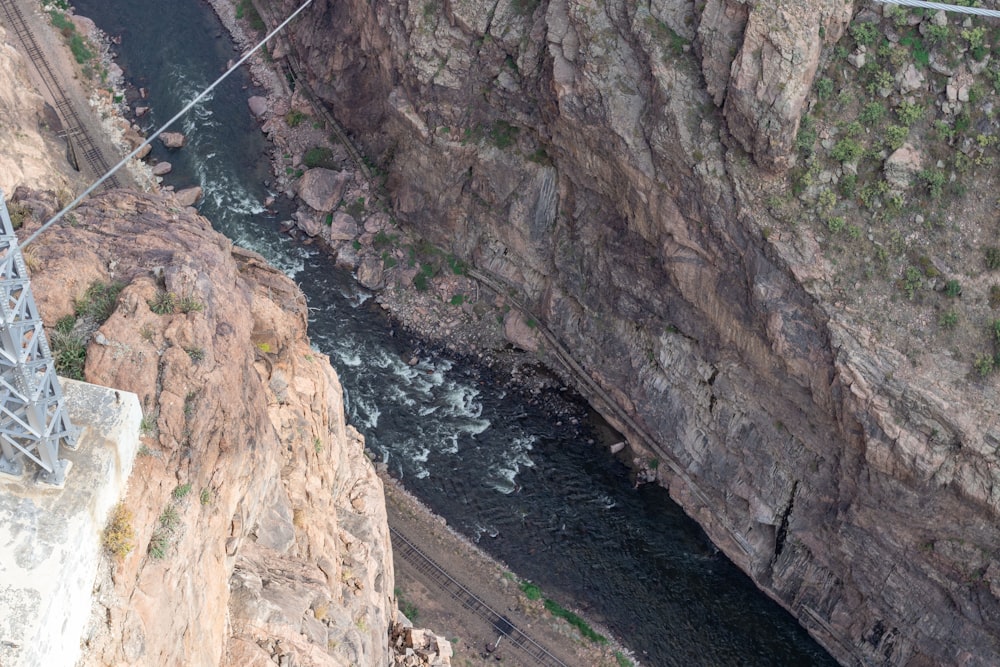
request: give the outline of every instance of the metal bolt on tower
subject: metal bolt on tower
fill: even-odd
[[[55,371],[54,362],[41,319],[31,291],[28,272],[5,202],[4,195],[0,190],[0,217],[2,221],[0,232],[0,473],[19,477],[24,473],[23,458],[28,458],[42,468],[37,478],[40,482],[58,487],[63,484],[71,462],[59,459],[59,445],[72,449],[77,447],[78,430],[71,424],[64,407],[60,383]]]

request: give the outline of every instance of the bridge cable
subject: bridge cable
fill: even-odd
[[[244,55],[216,80],[199,94],[130,153],[121,160],[32,234],[20,245],[22,249],[81,202],[87,196],[113,175],[120,168],[154,140],[171,125],[191,109],[224,80],[244,63],[259,49],[271,39],[309,5],[314,0],[306,0],[302,5],[269,33],[255,46]]]
[[[995,18],[1000,18],[1000,10],[988,9],[982,8],[948,4],[936,2],[929,2],[922,0],[874,0],[884,4],[890,4],[929,9],[939,10],[947,12],[954,12],[981,16]]]

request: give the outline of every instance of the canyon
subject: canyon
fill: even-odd
[[[825,1],[763,3],[734,1],[622,3],[443,0],[315,2],[273,53],[293,61],[301,82],[320,98],[381,171],[399,223],[466,262],[481,279],[512,296],[551,338],[536,347],[538,356],[560,369],[568,351],[578,388],[627,438],[634,452],[723,551],[844,664],[992,664],[1000,660],[1000,568],[997,564],[997,389],[994,381],[968,380],[969,369],[940,349],[904,350],[906,331],[892,332],[880,313],[847,307],[830,280],[834,270],[810,228],[785,229],[764,201],[796,163],[795,140],[823,54],[841,39],[860,4]],[[264,17],[288,14],[296,2],[257,2]]]

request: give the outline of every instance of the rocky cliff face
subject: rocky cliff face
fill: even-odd
[[[387,171],[387,186],[400,219],[514,292],[574,357],[595,387],[583,389],[642,453],[660,460],[660,480],[727,553],[845,664],[992,664],[1000,661],[1000,567],[996,563],[998,492],[996,388],[990,384],[956,391],[953,364],[918,368],[881,342],[827,294],[823,266],[806,237],[796,245],[767,240],[769,218],[758,193],[771,176],[792,163],[792,142],[823,45],[838,39],[852,13],[852,4],[821,0],[769,3],[711,0],[704,3],[433,0],[316,1],[293,30],[292,51],[312,88]],[[268,2],[270,11],[291,11],[294,1]]]
[[[345,424],[340,384],[326,357],[312,350],[306,337],[306,304],[295,285],[256,255],[236,248],[190,208],[181,208],[173,198],[116,191],[77,209],[74,222],[44,235],[31,252],[34,290],[46,321],[54,322],[73,311],[73,303],[94,281],[125,285],[113,313],[93,336],[86,362],[86,380],[137,393],[145,410],[145,447],[136,463],[124,505],[133,513],[134,550],[111,564],[99,583],[84,665],[263,665],[291,661],[299,665],[388,665],[388,628],[395,615],[391,553],[381,486],[356,431]],[[18,203],[43,220],[54,211],[54,197],[20,190]]]

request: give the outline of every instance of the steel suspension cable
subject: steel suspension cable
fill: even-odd
[[[1000,18],[1000,10],[989,9],[978,7],[973,7],[935,2],[929,2],[921,0],[874,0],[884,4],[890,4],[960,13],[995,18]]]

